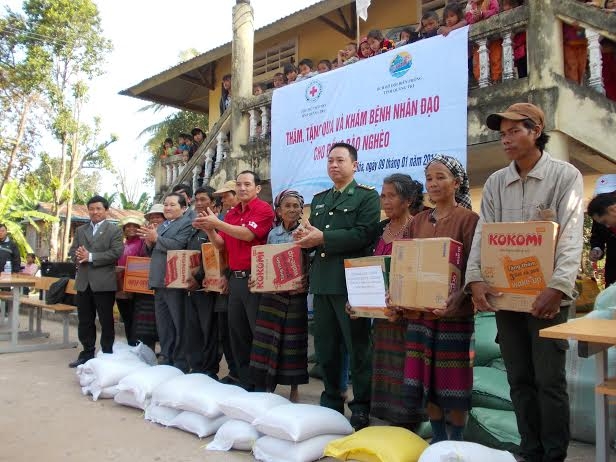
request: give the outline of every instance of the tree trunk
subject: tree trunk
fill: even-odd
[[[1,191],[5,183],[9,180],[10,176],[16,156],[24,136],[25,130],[32,101],[30,97],[26,97],[21,111],[19,121],[17,133],[13,146],[11,150],[6,169],[3,176],[2,181],[0,184],[0,191]]]
[[[72,208],[73,202],[75,181],[74,177],[69,178],[68,197],[66,211],[66,225],[64,231],[62,250],[62,257],[63,261],[67,259],[70,242],[70,234],[71,228],[70,224],[72,219]]]

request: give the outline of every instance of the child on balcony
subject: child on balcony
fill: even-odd
[[[332,62],[326,59],[322,59],[317,65],[317,70],[319,74],[325,73],[332,70]]]
[[[374,53],[370,46],[369,42],[367,37],[365,37],[361,39],[357,53],[359,59],[365,59],[370,57],[374,55]]]
[[[469,0],[466,9],[465,19],[468,24],[473,24],[486,19],[498,13],[500,8],[497,0]],[[501,80],[502,74],[502,39],[488,42],[489,59],[491,80],[494,82]],[[473,74],[476,80],[479,81],[480,75],[480,68],[478,46],[473,46]]]
[[[424,39],[433,37],[437,35],[438,30],[440,22],[439,14],[434,11],[428,11],[422,16],[421,21],[420,27],[418,29],[419,39]]]
[[[417,32],[412,30],[409,26],[400,31],[400,39],[395,45],[396,48],[407,45],[407,44],[412,43],[418,40],[419,36]]]
[[[299,74],[295,81],[298,82],[308,79],[318,74],[318,73],[313,70],[314,65],[312,60],[307,58],[300,61],[298,68],[299,68]]]
[[[190,135],[184,133],[180,133],[178,136],[178,146],[174,153],[176,155],[181,155],[181,153],[185,150],[189,150],[189,145],[188,147],[187,141],[190,137]]]
[[[563,23],[564,71],[566,78],[581,85],[583,83],[586,70],[586,66],[588,54],[587,42],[585,37],[585,33],[583,28]]]
[[[277,73],[273,75],[273,89],[280,88],[286,85],[285,80],[284,74],[280,72]]]
[[[219,110],[221,116],[230,105],[231,103],[231,78],[232,78],[231,74],[223,75],[221,86],[221,97],[219,103]]]
[[[394,42],[384,37],[381,31],[377,29],[373,29],[368,33],[367,40],[372,51],[374,55],[377,55],[388,51],[395,48]]]
[[[345,47],[345,48],[338,51],[337,62],[339,67],[354,63],[359,61],[357,46],[354,42],[349,42]]]
[[[292,63],[286,63],[284,66],[283,71],[286,78],[287,84],[291,84],[295,82],[298,74],[297,69]]]
[[[467,25],[462,8],[459,4],[455,3],[450,3],[445,6],[443,13],[443,18],[445,24],[437,29],[437,33],[441,35],[446,36],[453,30],[463,27]]]
[[[527,77],[526,39],[526,31],[515,33],[512,39],[513,52],[514,56],[514,62],[518,78],[522,78]],[[502,0],[502,7],[503,11],[509,11],[522,5],[523,0]]]
[[[162,148],[161,158],[166,158],[172,155],[173,155],[175,150],[173,146],[173,142],[171,138],[166,138],[164,141]]]

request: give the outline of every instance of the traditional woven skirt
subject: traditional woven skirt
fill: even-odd
[[[250,366],[252,378],[257,388],[272,389],[277,385],[295,385],[308,383],[307,362],[308,339],[307,326],[307,307],[306,294],[290,295],[283,293],[262,295],[257,317],[255,333],[253,339]]]
[[[147,294],[140,294],[136,293],[134,296],[134,312],[133,329],[135,333],[135,339],[147,344],[157,341],[158,335],[156,325],[156,319],[154,307],[154,296]]]
[[[444,409],[469,410],[471,406],[471,397],[473,378],[471,345],[474,329],[474,317],[430,319],[421,318],[409,321],[406,334],[406,358],[404,370],[404,394],[406,405],[412,408],[424,407],[430,402]]]
[[[381,319],[374,319],[373,330],[373,370],[371,408],[371,414],[376,417],[399,426],[410,426],[426,420],[424,408],[415,409],[407,406],[403,397],[402,390],[404,379],[404,371],[406,354],[405,339],[407,328],[407,320],[402,320],[394,323]]]

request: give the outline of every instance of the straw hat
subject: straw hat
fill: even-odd
[[[156,214],[160,214],[164,215],[164,209],[162,204],[153,204],[151,208],[144,216],[145,220],[149,220],[150,215]]]
[[[221,195],[227,192],[235,192],[236,190],[236,181],[234,180],[229,180],[224,183],[222,187],[217,190],[212,194],[217,195]]]
[[[141,218],[133,216],[127,216],[129,217],[125,217],[119,221],[119,226],[123,228],[127,225],[130,224],[134,224],[138,226],[143,226],[145,222]]]

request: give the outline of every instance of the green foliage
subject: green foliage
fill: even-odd
[[[154,177],[154,168],[156,164],[161,157],[163,143],[166,138],[171,138],[175,145],[177,142],[177,138],[180,133],[189,133],[193,128],[198,127],[206,132],[209,125],[207,114],[198,113],[190,111],[177,111],[164,118],[162,121],[143,129],[139,136],[149,136],[144,146],[152,155],[147,168],[147,175],[150,179]],[[148,105],[143,110],[154,110],[155,112],[160,109],[155,105]]]
[[[33,220],[38,219],[47,222],[56,221],[55,217],[42,212],[37,211],[38,202],[33,201],[31,196],[27,188],[21,188],[15,180],[5,183],[0,193],[0,216],[3,222],[7,225],[7,229],[12,238],[19,248],[23,258],[27,252],[33,252],[31,247],[28,243],[25,236],[23,222],[28,222],[38,230],[40,226]]]
[[[120,193],[119,196],[121,208],[125,210],[138,210],[145,213],[149,210],[152,204],[148,195],[144,191],[136,202],[131,201],[124,193]]]

